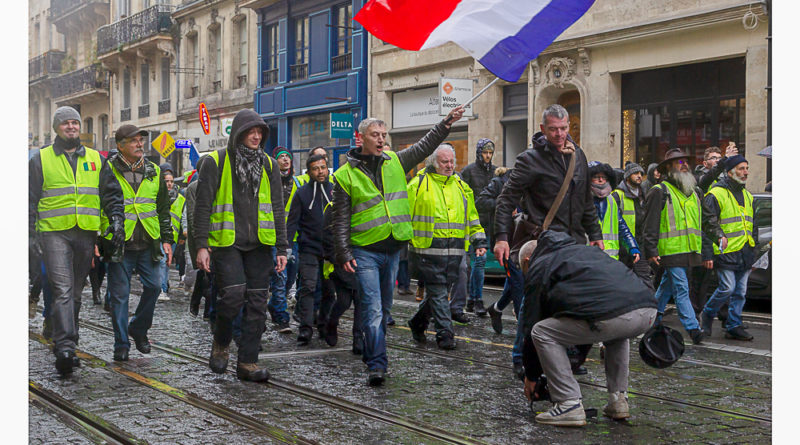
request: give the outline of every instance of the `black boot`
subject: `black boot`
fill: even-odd
[[[324,339],[327,344],[332,347],[336,346],[338,342],[338,332],[337,330],[338,326],[334,322],[329,321],[325,327],[325,335]]]
[[[474,302],[475,315],[476,314],[479,318],[484,318],[488,316],[488,313],[483,304],[483,300],[478,300]]]
[[[456,349],[456,343],[452,333],[445,331],[441,333],[437,333],[436,338],[437,336],[437,346],[441,349],[447,350],[451,350]]]
[[[227,369],[229,357],[228,347],[223,347],[214,340],[212,344],[212,350],[209,362],[209,366],[214,373],[220,374],[224,374]]]
[[[258,367],[257,363],[247,363],[237,362],[237,378],[244,381],[261,382],[266,382],[270,378],[270,374],[267,369]]]
[[[70,374],[73,370],[74,360],[75,359],[74,352],[70,351],[63,351],[56,354],[56,359],[55,366],[58,372],[62,375]]]
[[[493,330],[498,334],[502,334],[502,312],[496,308],[496,303],[493,304],[486,310],[491,318],[491,322]]]
[[[304,326],[299,329],[297,340],[297,346],[305,346],[309,344],[311,339],[313,336],[313,331],[311,327]]]
[[[363,335],[357,335],[353,337],[352,353],[355,355],[362,355],[364,346],[364,340]]]

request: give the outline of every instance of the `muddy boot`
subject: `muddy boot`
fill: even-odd
[[[334,347],[338,342],[338,333],[337,328],[338,328],[337,324],[333,323],[334,322],[329,321],[326,326],[325,332],[325,336],[324,340],[329,346]]]
[[[270,378],[270,374],[267,369],[258,367],[257,363],[247,363],[237,362],[237,378],[244,381],[261,382],[266,382]]]
[[[92,294],[92,300],[94,305],[99,305],[102,303],[100,297],[100,290],[98,287],[97,289],[93,289]]]
[[[418,286],[416,290],[416,298],[415,296],[416,301],[420,302],[423,300],[424,296],[424,286]]]
[[[228,347],[223,347],[213,340],[211,354],[209,362],[209,366],[212,371],[218,374],[224,374],[227,368],[229,357]]]

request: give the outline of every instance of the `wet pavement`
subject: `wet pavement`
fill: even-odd
[[[743,343],[725,339],[717,321],[714,334],[704,345],[687,345],[683,360],[662,371],[647,367],[638,356],[638,340],[632,340],[629,391],[632,419],[619,423],[601,416],[589,419],[586,428],[559,428],[536,424],[519,382],[512,375],[510,354],[516,326],[509,307],[505,310],[503,334],[493,332],[488,318],[479,319],[472,315],[469,325],[456,324],[457,350],[444,352],[436,347],[433,331],[424,345],[416,344],[405,324],[417,308],[413,296],[397,296],[392,313],[398,324],[388,331],[389,374],[383,387],[368,388],[364,363],[350,352],[352,312],[345,314],[339,329],[339,344],[332,349],[316,336],[308,347],[296,347],[296,324],[292,335],[278,334],[268,322],[259,362],[273,373],[269,384],[243,383],[235,378],[235,344],[231,346],[229,373],[217,376],[206,366],[212,340],[207,322],[188,314],[188,297],[177,285],[177,273],[172,271],[171,301],[159,301],[150,335],[154,350],[146,356],[131,348],[129,362],[113,362],[113,338],[109,314],[91,303],[91,290],[84,291],[79,348],[83,366],[64,379],[56,373],[47,343],[41,336],[42,314],[33,314],[29,322],[29,380],[32,386],[40,387],[110,428],[146,443],[325,443],[330,444],[427,443],[763,443],[771,441],[772,396],[771,318],[767,313],[744,317],[756,341]],[[31,443],[98,443],[97,432],[43,404],[29,402],[29,434]],[[584,406],[601,410],[606,401],[604,367],[597,348],[593,348],[586,363],[588,374],[580,377]],[[487,305],[499,298],[498,290],[488,285],[483,297]],[[674,313],[666,316],[665,322],[686,335]],[[138,300],[139,280],[134,280],[131,311]],[[548,402],[537,402],[532,408],[539,413],[549,408]]]

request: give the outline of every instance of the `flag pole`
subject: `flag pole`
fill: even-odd
[[[501,78],[497,77],[496,78],[482,89],[474,96],[468,101],[464,104],[463,103],[462,107],[466,107],[469,105],[479,97],[500,79]]]

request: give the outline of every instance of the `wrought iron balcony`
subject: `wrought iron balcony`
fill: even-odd
[[[171,108],[171,104],[170,99],[165,99],[167,100],[162,100],[158,102],[158,114],[165,114],[170,112]]]
[[[140,105],[138,108],[138,113],[137,117],[141,119],[141,118],[145,118],[150,116],[150,108],[149,104],[145,105]]]
[[[56,98],[75,95],[84,92],[90,92],[96,90],[107,90],[109,85],[109,79],[108,72],[93,65],[53,78],[52,95]]]
[[[58,50],[51,50],[43,54],[29,60],[29,81],[31,82],[53,75],[60,75],[62,62],[65,56],[65,52]]]
[[[300,80],[308,78],[308,63],[301,64],[290,65],[290,80],[294,81],[295,80]]]
[[[120,121],[127,121],[131,120],[131,110],[132,109],[129,108],[125,109],[121,109],[120,112]]]
[[[130,44],[155,35],[169,31],[173,23],[170,17],[173,7],[169,5],[155,5],[131,16],[97,29],[97,54],[100,56],[122,48],[125,45]]]
[[[267,86],[272,85],[278,83],[278,77],[279,71],[276,67],[276,69],[266,70],[262,72],[262,86]]]
[[[335,73],[350,70],[352,65],[352,53],[349,52],[338,56],[331,57],[332,73]]]

